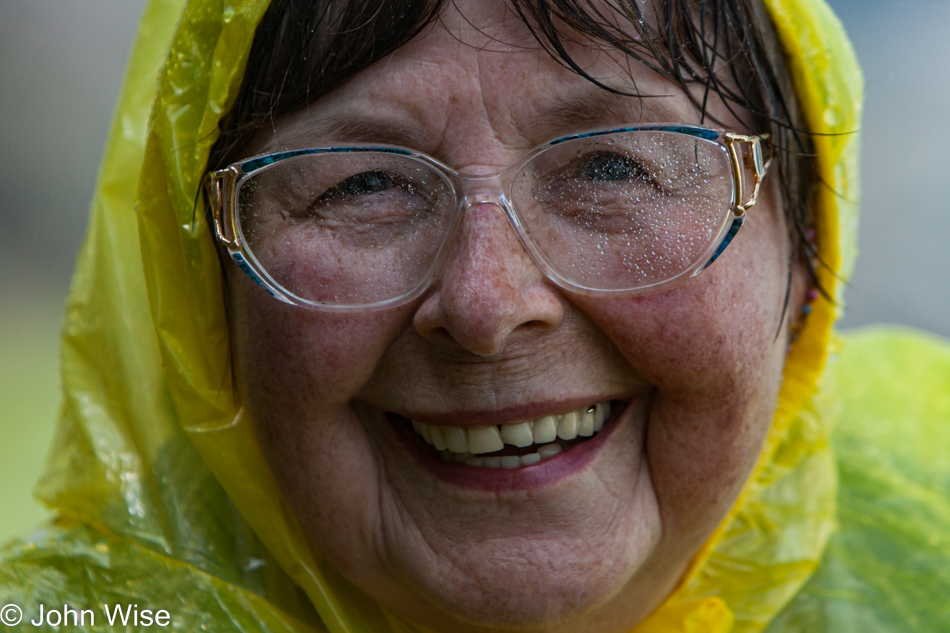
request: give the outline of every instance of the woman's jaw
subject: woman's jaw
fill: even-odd
[[[456,349],[434,348],[407,324],[416,305],[402,313],[334,316],[287,307],[266,297],[235,323],[244,342],[236,360],[256,377],[240,379],[264,449],[282,489],[312,545],[358,587],[402,615],[437,630],[484,631],[496,628],[535,626],[537,631],[627,631],[659,604],[677,582],[690,559],[727,510],[750,469],[772,410],[764,380],[743,386],[750,373],[716,372],[717,366],[735,364],[734,355],[702,343],[728,334],[702,328],[703,318],[680,324],[692,337],[659,327],[672,296],[567,307],[558,329],[517,329],[495,356],[473,356]],[[511,470],[442,462],[442,453],[413,430],[412,419],[421,425],[473,429],[525,425],[545,427],[549,418],[565,422],[598,407],[611,409],[602,429],[587,438],[555,441],[568,447],[552,458]],[[275,329],[297,333],[275,350],[260,333]],[[739,354],[740,335],[721,344]],[[535,448],[507,446],[501,452],[526,452]],[[684,310],[696,312],[684,288]],[[773,381],[782,363],[771,362]],[[324,367],[345,367],[347,371],[318,371]]]

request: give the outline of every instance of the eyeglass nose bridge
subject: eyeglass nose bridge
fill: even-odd
[[[466,211],[471,207],[480,204],[491,203],[504,208],[507,202],[507,197],[504,191],[502,176],[504,172],[499,172],[487,174],[472,174],[461,172],[451,172],[449,176],[453,181],[456,189],[458,211]]]
[[[499,172],[488,174],[468,174],[456,172],[452,174],[454,177],[457,197],[456,210],[458,217],[457,223],[460,225],[469,210],[480,205],[492,204],[500,208],[504,213],[519,239],[530,252],[530,248],[525,242],[520,221],[505,189],[506,177],[511,168]]]
[[[536,247],[530,240],[504,187],[505,175],[508,170],[494,174],[482,175],[472,175],[456,173],[452,174],[456,191],[456,218],[443,246],[443,254],[452,247],[446,248],[450,243],[457,239],[466,216],[471,209],[484,205],[494,205],[502,211],[525,252],[547,277],[551,277],[549,267],[545,265]],[[444,265],[444,261],[440,261],[437,267]]]
[[[482,176],[472,176],[458,175],[463,186],[458,195],[457,212],[459,217],[456,224],[460,225],[471,208],[483,205],[490,204],[499,207],[503,212],[523,247],[533,260],[537,258],[533,246],[526,238],[525,231],[511,201],[503,188],[501,174]],[[464,185],[472,182],[476,183],[474,187]],[[464,191],[473,187],[474,191]]]
[[[504,192],[501,188],[491,187],[492,188],[481,186],[474,192],[461,192],[458,197],[458,212],[465,215],[471,208],[482,205],[492,204],[502,209],[506,215],[510,215],[510,202]]]

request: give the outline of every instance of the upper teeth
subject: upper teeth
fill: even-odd
[[[559,415],[544,416],[537,419],[507,424],[478,427],[465,427],[432,425],[412,420],[412,429],[438,450],[461,454],[477,455],[501,450],[505,444],[521,447],[527,447],[533,444],[545,444],[553,442],[557,439],[571,440],[579,436],[589,437],[601,430],[610,413],[610,403],[605,401],[586,408]]]

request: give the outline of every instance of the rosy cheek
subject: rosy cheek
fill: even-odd
[[[740,282],[726,284],[711,271],[671,290],[648,295],[611,299],[577,299],[578,305],[607,335],[633,366],[662,391],[698,394],[723,387],[722,381],[735,374],[754,370],[766,356],[779,321],[780,305],[761,307],[768,300],[759,297],[758,285]]]
[[[781,312],[780,290],[758,279],[733,275],[727,285],[721,277],[731,271],[725,268],[717,274],[704,274],[671,291],[637,297],[603,300],[577,300],[578,305],[608,336],[632,366],[655,386],[646,431],[646,457],[667,527],[688,532],[704,522],[702,517],[726,510],[753,465],[770,422],[781,374],[783,343],[773,340]]]
[[[251,404],[276,402],[296,413],[324,411],[343,405],[369,380],[381,356],[410,320],[412,308],[359,313],[332,313],[316,311],[280,303],[249,284],[240,283],[233,296],[231,309],[235,359],[242,391]]]

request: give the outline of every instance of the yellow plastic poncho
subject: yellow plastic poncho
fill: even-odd
[[[17,603],[30,619],[42,604],[97,609],[105,603],[168,610],[178,631],[383,633],[415,631],[348,585],[326,562],[309,554],[293,518],[285,507],[232,392],[220,270],[208,225],[193,203],[219,120],[236,97],[255,28],[268,0],[152,0],[143,17],[92,206],[91,220],[67,308],[61,353],[65,394],[58,433],[37,495],[59,514],[55,522],[0,550],[0,604]],[[950,352],[944,344],[907,332],[873,331],[850,340],[835,364],[834,304],[819,299],[787,363],[779,404],[761,459],[734,508],[702,550],[675,592],[635,633],[858,632],[950,630],[950,372]],[[838,298],[855,256],[858,134],[863,83],[852,49],[836,18],[822,0],[765,0],[787,54],[807,120],[815,136],[822,187],[817,196],[822,285]],[[111,630],[100,614],[96,626],[67,627],[73,630]]]

